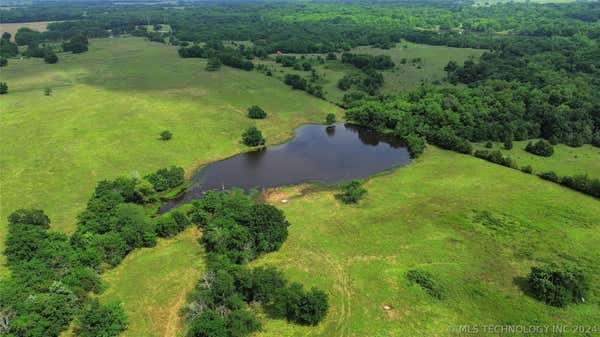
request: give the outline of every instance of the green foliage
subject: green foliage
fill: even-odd
[[[75,329],[75,334],[80,337],[115,337],[121,334],[127,327],[127,316],[122,306],[118,303],[113,302],[105,305],[101,304],[94,298],[89,305],[84,308],[77,318],[77,325]]]
[[[267,113],[260,107],[258,105],[254,105],[250,107],[246,110],[248,111],[247,116],[252,119],[263,119],[267,117]]]
[[[552,145],[547,141],[542,139],[534,143],[530,142],[526,145],[525,151],[535,154],[539,156],[549,157],[554,153],[554,149]]]
[[[517,168],[516,162],[509,157],[503,157],[502,153],[498,150],[494,151],[482,150],[478,150],[473,154],[477,157],[497,164],[512,168]]]
[[[167,141],[171,139],[173,135],[170,131],[166,130],[164,131],[162,131],[160,135],[160,139],[164,141]]]
[[[444,288],[438,283],[434,279],[432,274],[426,271],[417,269],[413,269],[408,271],[405,276],[408,281],[415,284],[419,285],[424,290],[431,296],[440,300],[444,298]]]
[[[600,179],[594,179],[590,178],[586,175],[580,175],[559,177],[555,172],[550,171],[538,174],[540,178],[551,181],[581,192],[595,197],[600,199]]]
[[[208,191],[201,200],[194,202],[188,214],[193,221],[203,226],[203,235],[200,241],[204,246],[207,253],[208,270],[201,280],[190,298],[186,313],[191,320],[188,336],[224,335],[229,336],[246,336],[260,329],[260,325],[254,314],[244,309],[248,301],[259,302],[269,308],[269,314],[275,317],[281,317],[297,323],[315,325],[323,319],[328,309],[327,296],[319,291],[304,292],[299,284],[288,288],[282,273],[273,267],[258,267],[249,271],[244,265],[261,254],[276,251],[287,237],[287,229],[289,225],[282,212],[273,206],[264,204],[254,204],[251,198],[239,190],[223,192]]]
[[[414,134],[411,134],[407,136],[402,138],[402,139],[406,144],[412,158],[417,158],[424,152],[426,145],[426,140],[422,137],[418,136]]]
[[[346,183],[340,184],[341,193],[336,194],[336,199],[337,198],[346,204],[355,204],[366,195],[367,191],[362,185],[361,181],[355,180]]]
[[[328,113],[326,117],[325,123],[328,125],[331,125],[335,123],[336,121],[336,115],[333,113]]]
[[[250,146],[258,146],[263,145],[265,144],[265,140],[262,135],[261,131],[259,130],[255,127],[249,127],[243,132],[242,137],[242,141],[245,145]]]
[[[528,174],[532,174],[533,173],[533,169],[531,165],[528,165],[521,167],[521,171]]]
[[[66,41],[62,43],[62,48],[64,52],[71,52],[75,54],[80,53],[82,53],[88,51],[88,39],[82,34],[72,37],[70,41]]]
[[[207,71],[218,71],[221,67],[222,64],[219,58],[213,57],[209,58],[208,57],[206,68]]]
[[[6,82],[0,82],[0,95],[7,94],[8,92],[8,86]]]
[[[528,285],[534,297],[550,305],[558,307],[562,307],[572,303],[582,303],[585,299],[586,293],[589,287],[587,279],[582,270],[574,266],[550,264],[538,267],[532,267],[528,277]]]
[[[184,170],[180,167],[172,166],[169,168],[162,168],[158,170],[154,173],[148,175],[143,178],[147,180],[153,185],[155,190],[159,192],[165,191],[165,190],[176,187],[184,183]]]
[[[44,53],[44,56],[43,56],[45,63],[50,64],[54,64],[58,62],[58,57],[54,52],[50,50],[46,50]]]
[[[4,67],[8,65],[8,60],[4,57],[0,57],[0,67]]]

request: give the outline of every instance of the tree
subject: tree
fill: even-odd
[[[244,337],[249,335],[255,332],[260,330],[261,326],[260,322],[256,319],[255,315],[250,312],[243,310],[235,310],[227,316],[226,321],[226,326],[228,330],[230,337]]]
[[[161,140],[166,141],[170,140],[172,137],[172,133],[170,131],[166,130],[161,132],[160,137]]]
[[[8,92],[8,86],[6,82],[0,82],[0,95],[7,94]]]
[[[247,114],[248,117],[252,119],[262,119],[266,118],[267,114],[262,108],[257,105],[253,105],[247,109],[248,113]]]
[[[246,129],[242,135],[242,140],[245,145],[250,146],[256,146],[263,145],[265,144],[265,140],[262,135],[261,131],[259,130],[255,127],[250,127]]]
[[[367,191],[362,185],[360,181],[356,180],[351,181],[340,185],[341,189],[341,193],[337,194],[336,193],[336,197],[346,204],[352,204],[356,203],[363,198]]]
[[[213,311],[204,311],[202,314],[191,322],[187,335],[189,337],[229,337],[229,335],[223,318]]]
[[[4,67],[7,66],[8,62],[8,60],[6,58],[2,57],[0,57],[0,67]]]
[[[44,90],[44,95],[46,96],[50,96],[52,92],[52,89],[48,87],[47,86]]]
[[[527,145],[525,149],[526,151],[536,155],[541,156],[547,157],[552,156],[553,152],[554,152],[553,147],[549,142],[543,139],[541,139],[534,143],[530,142]]]
[[[335,123],[336,121],[336,115],[333,113],[328,113],[326,116],[326,123],[327,125],[331,125]]]
[[[127,316],[123,308],[119,303],[113,302],[104,305],[100,304],[98,300],[94,299],[82,312],[77,318],[77,325],[75,329],[76,335],[80,337],[113,337],[117,336],[127,328]]]
[[[45,63],[52,64],[54,64],[58,62],[58,57],[54,52],[50,50],[46,50],[44,53],[44,59]]]
[[[583,302],[587,291],[589,287],[587,279],[582,270],[572,265],[564,265],[550,264],[538,267],[532,267],[528,277],[528,284],[535,298],[548,304],[553,306],[562,307],[570,303],[578,303]]]
[[[220,69],[222,64],[222,63],[219,58],[214,57],[210,57],[207,62],[206,69],[208,71],[216,71]]]

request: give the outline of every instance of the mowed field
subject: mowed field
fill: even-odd
[[[357,206],[342,205],[329,191],[304,194],[297,188],[278,190],[270,200],[283,209],[291,224],[289,237],[280,250],[256,260],[255,265],[271,264],[283,269],[290,280],[327,290],[330,296],[330,310],[326,320],[317,327],[302,327],[277,320],[268,320],[260,336],[453,336],[447,329],[461,325],[508,324],[539,325],[594,324],[600,315],[600,202],[596,199],[529,175],[472,157],[438,149],[430,146],[422,157],[405,167],[367,181],[368,196]],[[531,266],[547,262],[575,262],[585,269],[590,278],[591,290],[585,304],[573,305],[560,309],[548,306],[526,295],[521,286]],[[410,269],[427,270],[444,289],[445,297],[440,300],[433,298],[420,287],[409,283],[404,275]],[[290,200],[286,205],[279,201],[284,198]]]
[[[1,69],[0,76],[9,85],[9,93],[0,99],[0,122],[2,126],[0,146],[0,176],[1,194],[0,251],[4,246],[7,216],[18,207],[33,207],[43,209],[50,216],[54,230],[69,231],[73,229],[76,215],[81,211],[98,181],[120,175],[142,175],[168,165],[180,165],[188,172],[204,163],[230,156],[246,149],[240,141],[242,130],[254,124],[262,130],[269,144],[281,142],[292,136],[294,127],[309,121],[322,121],[328,112],[340,112],[336,106],[298,91],[292,91],[280,81],[255,72],[248,72],[225,67],[219,72],[205,72],[205,60],[179,58],[175,48],[137,38],[91,39],[90,51],[83,54],[59,54],[59,64],[47,65],[40,59],[9,60],[9,66]],[[257,103],[269,113],[269,118],[257,122],[246,117],[246,108]],[[174,135],[172,140],[165,142],[158,140],[159,132],[169,129]],[[45,88],[52,88],[51,96],[44,95]]]
[[[435,46],[420,44],[416,44],[404,41],[397,44],[394,48],[388,49],[383,49],[368,47],[362,47],[354,48],[352,52],[357,53],[377,55],[389,55],[396,65],[394,69],[388,70],[383,72],[385,82],[382,91],[388,93],[392,93],[397,92],[401,89],[411,88],[424,83],[431,83],[437,81],[441,81],[446,78],[446,73],[443,69],[447,65],[449,61],[454,61],[460,64],[471,58],[477,59],[485,50],[466,48],[457,48],[442,46]],[[413,64],[412,59],[420,58],[419,62]],[[402,65],[401,60],[406,58],[406,63]]]
[[[33,30],[40,31],[46,31],[49,23],[56,22],[54,21],[41,21],[39,22],[13,23],[0,23],[0,35],[5,32],[11,33],[11,40],[15,41],[14,40],[15,34],[19,28],[24,27],[29,28]]]
[[[456,48],[444,46],[433,46],[402,41],[393,48],[389,49],[383,49],[366,46],[352,49],[351,53],[379,55],[389,55],[396,65],[393,69],[382,71],[385,83],[382,89],[383,93],[396,93],[404,89],[409,89],[424,83],[430,83],[444,80],[447,73],[443,70],[450,60],[461,64],[469,58],[477,58],[485,51],[468,48]],[[340,103],[345,93],[336,86],[338,82],[346,73],[358,71],[349,64],[340,63],[341,53],[337,53],[337,61],[326,61],[322,64],[315,62],[317,56],[325,58],[327,54],[306,54],[305,58],[313,60],[312,65],[321,78],[317,83],[323,87],[326,99],[332,102]],[[274,61],[276,55],[271,55],[271,60],[259,60],[257,63],[266,65],[274,70],[273,76],[282,80],[286,73],[297,74],[306,78],[310,78],[310,72],[295,70],[291,67],[284,67]],[[421,61],[413,65],[411,60],[419,57]],[[408,62],[404,64],[400,63],[404,57]],[[299,58],[300,54],[290,54]]]
[[[513,141],[513,148],[510,150],[505,150],[502,143],[494,143],[492,149],[485,148],[485,143],[474,144],[474,149],[489,150],[500,150],[504,156],[509,156],[516,161],[519,168],[530,164],[533,169],[535,174],[544,172],[553,171],[560,176],[584,175],[585,174],[592,178],[600,178],[600,148],[587,144],[583,145],[582,147],[576,148],[561,144],[554,145],[554,152],[552,156],[548,157],[537,156],[524,150],[529,141]]]

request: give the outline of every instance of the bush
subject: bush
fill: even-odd
[[[328,113],[326,116],[326,121],[325,121],[327,125],[331,125],[335,123],[336,121],[336,115],[333,113]]]
[[[316,325],[326,316],[328,309],[328,296],[323,292],[314,288],[309,292],[305,292],[300,284],[293,283],[288,287],[280,289],[276,292],[274,304],[270,308],[270,313],[276,317],[282,317],[287,319],[288,321],[304,325]]]
[[[417,284],[432,296],[438,299],[443,299],[444,295],[443,287],[435,282],[432,275],[428,272],[421,270],[409,270],[406,274],[406,279],[413,283]]]
[[[54,64],[58,62],[58,57],[54,52],[50,50],[46,50],[44,53],[44,59],[45,63],[50,64]]]
[[[528,277],[528,284],[534,297],[539,300],[556,307],[562,307],[570,303],[582,303],[588,288],[588,283],[583,271],[573,266],[551,264],[539,267],[532,267]]]
[[[526,165],[521,168],[521,171],[525,173],[530,174],[533,172],[533,169],[531,165]]]
[[[525,149],[526,151],[536,155],[541,156],[548,157],[552,155],[554,151],[552,145],[547,141],[542,139],[534,143],[530,142],[527,145]]]
[[[423,153],[426,146],[426,142],[424,138],[416,135],[415,134],[411,134],[407,136],[402,138],[402,139],[406,144],[412,158],[417,158]]]
[[[4,67],[8,65],[8,60],[6,58],[2,57],[0,57],[0,67]]]
[[[501,152],[499,150],[493,151],[482,150],[478,150],[473,154],[477,157],[497,164],[512,168],[517,168],[516,162],[509,157],[503,157]]]
[[[445,149],[452,150],[461,153],[470,154],[472,151],[472,146],[470,142],[462,138],[457,136],[451,129],[447,128],[443,128],[433,133],[428,137],[429,141],[434,144]]]
[[[216,71],[220,69],[222,64],[220,60],[217,58],[213,57],[208,59],[207,64],[205,69],[208,71]]]
[[[255,127],[248,127],[250,128],[246,129],[242,135],[242,140],[245,145],[250,146],[258,146],[263,145],[265,144],[265,140],[262,135],[261,131],[259,130]]]
[[[172,137],[172,133],[170,131],[166,130],[161,132],[160,137],[161,140],[166,141],[170,140]]]
[[[7,94],[8,92],[8,86],[6,82],[0,82],[0,95]]]
[[[80,314],[77,320],[76,335],[82,337],[110,337],[117,336],[126,329],[127,325],[126,323],[127,317],[125,312],[121,305],[117,303],[110,303],[106,305],[102,305],[97,300],[93,300],[89,306]]]
[[[487,143],[486,141],[485,147],[488,148],[493,148],[493,143],[489,141]]]
[[[165,190],[176,187],[184,183],[184,172],[183,168],[173,166],[169,168],[162,168],[153,173],[146,176],[144,178],[149,181],[157,192],[165,191]]]
[[[357,180],[352,180],[351,182],[340,184],[341,192],[342,193],[336,194],[336,197],[346,204],[352,204],[356,203],[363,198],[367,191],[366,189],[362,187],[361,182]]]
[[[262,108],[256,105],[253,105],[247,109],[248,113],[247,116],[252,119],[262,119],[266,118],[267,114]]]

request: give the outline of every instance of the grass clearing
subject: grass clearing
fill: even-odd
[[[352,52],[357,53],[377,55],[389,55],[396,65],[394,69],[383,72],[384,76],[384,85],[382,89],[383,93],[396,93],[403,89],[408,89],[419,85],[422,83],[431,83],[444,80],[447,76],[443,68],[451,61],[456,61],[459,65],[470,58],[478,58],[486,51],[469,48],[458,48],[443,46],[435,46],[413,43],[402,41],[393,48],[389,49],[384,49],[368,47],[358,47],[353,49]],[[413,65],[412,60],[420,57],[421,61]],[[401,60],[406,58],[406,63],[402,65]]]
[[[119,266],[103,274],[103,284],[107,286],[107,290],[101,295],[101,301],[121,300],[128,315],[128,329],[120,336],[125,337],[176,337],[182,326],[179,311],[185,303],[185,297],[188,291],[193,288],[203,272],[202,246],[196,242],[201,233],[196,227],[190,228],[171,239],[160,239],[156,247],[138,249],[127,256]]]
[[[396,65],[393,69],[382,71],[384,79],[383,93],[397,93],[402,90],[409,89],[422,84],[443,81],[447,76],[443,69],[451,60],[461,64],[469,58],[478,58],[485,51],[468,48],[459,48],[418,44],[402,41],[393,48],[389,49],[383,49],[366,46],[354,48],[349,52],[361,54],[389,55]],[[340,103],[345,93],[336,86],[338,82],[346,73],[358,71],[352,65],[340,63],[341,53],[337,53],[338,61],[326,61],[322,64],[313,61],[311,65],[322,78],[316,83],[323,87],[326,99],[332,102]],[[263,64],[273,69],[273,77],[283,80],[286,73],[297,74],[307,79],[310,78],[310,72],[298,70],[288,67],[284,67],[274,61],[276,55],[271,55],[269,60],[258,60],[256,64]],[[308,59],[315,59],[319,56],[326,60],[326,54],[303,54]],[[410,62],[416,58],[421,58],[420,62],[414,65]],[[300,58],[301,54],[288,54]],[[401,63],[403,58],[407,60],[405,65]]]
[[[36,22],[14,23],[0,23],[0,34],[7,32],[11,34],[11,40],[14,41],[14,37],[19,28],[24,27],[34,30],[42,32],[47,30],[47,25],[50,23],[57,22],[59,21],[39,21],[41,22]]]
[[[13,60],[0,73],[2,79],[8,83],[9,93],[0,100],[0,122],[2,126],[0,149],[0,183],[2,190],[0,233],[0,251],[4,245],[6,229],[5,219],[14,210],[22,207],[43,209],[51,217],[53,229],[69,232],[73,228],[76,214],[83,209],[97,181],[125,174],[144,174],[169,165],[180,165],[188,172],[205,163],[230,156],[248,149],[239,142],[243,129],[254,124],[261,129],[269,144],[282,142],[293,135],[293,129],[302,123],[323,121],[328,112],[340,113],[340,108],[299,91],[293,91],[278,80],[260,74],[223,67],[219,72],[205,72],[205,60],[180,58],[174,47],[137,38],[91,39],[89,52],[82,54],[59,54],[59,64],[49,65],[38,59]],[[258,104],[269,113],[268,119],[257,121],[246,118],[246,108]],[[171,130],[174,138],[167,142],[157,140],[162,130]],[[44,90],[47,86],[53,90],[51,96],[44,96]]]
[[[255,265],[272,264],[282,268],[290,279],[308,286],[316,286],[329,292],[331,309],[326,320],[317,327],[303,327],[269,319],[260,336],[448,336],[448,327],[469,324],[588,324],[595,321],[600,310],[600,252],[596,249],[600,244],[600,204],[596,199],[529,175],[472,157],[438,149],[430,146],[422,157],[411,164],[392,173],[369,180],[367,197],[357,206],[342,205],[334,197],[333,190],[304,194],[296,188],[279,190],[273,202],[283,209],[291,224],[289,237],[280,250],[255,261]],[[585,304],[559,309],[547,306],[525,295],[519,285],[533,264],[575,260],[588,271],[592,288]],[[420,287],[409,283],[403,275],[410,269],[422,269],[432,274],[445,290],[444,300],[435,299]],[[285,204],[275,201],[282,198],[290,200]]]
[[[554,152],[552,156],[548,157],[537,156],[524,150],[529,141],[513,141],[513,148],[510,150],[505,150],[502,143],[493,143],[493,148],[489,149],[485,148],[485,143],[477,143],[473,145],[476,150],[500,150],[504,156],[509,156],[516,161],[519,168],[530,164],[536,173],[554,171],[560,176],[569,176],[586,174],[592,178],[600,178],[600,149],[589,144],[576,148],[563,144],[554,145]]]

